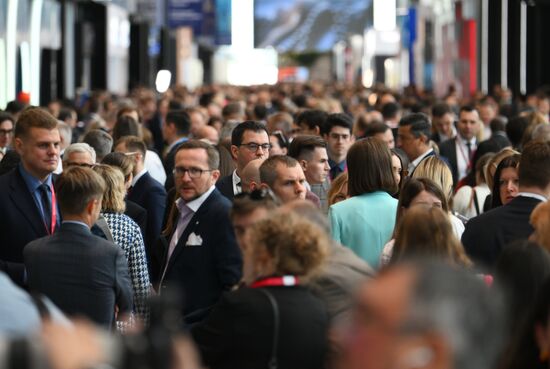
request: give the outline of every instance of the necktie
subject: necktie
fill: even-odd
[[[467,149],[468,155],[468,160],[471,160],[471,156],[472,152],[471,142],[467,141],[469,142],[466,142]]]
[[[40,194],[43,213],[43,219],[48,233],[52,232],[51,231],[51,221],[52,215],[51,204],[49,194],[49,187],[45,184],[40,184],[39,189]]]

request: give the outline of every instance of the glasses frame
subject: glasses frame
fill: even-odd
[[[172,174],[176,177],[183,177],[187,173],[191,179],[196,179],[202,177],[203,172],[212,172],[215,170],[211,169],[207,169],[193,168],[188,168],[176,167],[172,170]],[[191,170],[192,171],[196,171],[199,173],[197,174],[192,174]],[[178,175],[178,171],[182,171],[182,173]]]
[[[241,147],[245,146],[244,147],[251,152],[257,152],[259,148],[262,148],[263,151],[269,151],[272,147],[271,143],[259,144],[252,142],[249,143],[243,143],[238,146]]]

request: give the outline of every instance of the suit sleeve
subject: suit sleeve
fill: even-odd
[[[117,248],[115,263],[115,281],[116,303],[121,313],[128,313],[132,312],[133,306],[133,294],[131,278],[130,278],[127,261],[121,248]]]
[[[242,276],[242,257],[240,249],[238,246],[232,226],[230,221],[228,212],[224,212],[218,222],[212,224],[218,224],[216,231],[218,235],[218,239],[216,243],[218,249],[216,253],[216,266],[218,273],[218,275],[224,289],[229,289],[239,282]]]
[[[162,227],[166,205],[166,191],[160,186],[156,186],[151,189],[151,194],[147,197],[149,202],[145,208],[149,210],[147,216],[148,222],[146,243],[150,256],[151,254],[151,249],[156,243],[160,235]]]

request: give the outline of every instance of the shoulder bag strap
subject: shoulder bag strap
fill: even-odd
[[[473,197],[474,204],[476,212],[476,215],[480,215],[480,209],[475,188],[472,187]]]
[[[274,322],[274,327],[271,358],[268,363],[268,369],[277,369],[278,366],[277,361],[277,354],[280,318],[278,305],[274,297],[266,288],[261,288],[257,291],[261,291],[269,300],[273,310]]]

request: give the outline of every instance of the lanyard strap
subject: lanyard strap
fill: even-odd
[[[50,235],[54,233],[56,228],[57,214],[57,207],[55,190],[53,185],[50,186],[51,194],[51,217],[50,230],[48,230]]]
[[[465,160],[467,169],[471,169],[471,167],[472,155],[474,150],[470,149],[470,153],[468,156],[465,152],[464,154],[463,145],[463,143],[466,144],[462,139],[457,136],[459,150],[464,160]]]
[[[299,284],[298,277],[290,275],[286,275],[281,277],[270,277],[261,279],[254,282],[249,286],[252,288],[258,288],[272,286],[294,286]]]

